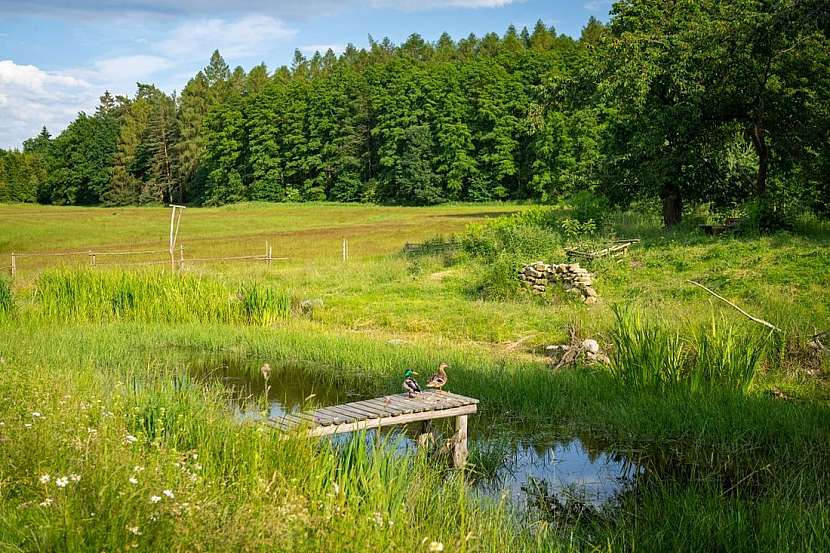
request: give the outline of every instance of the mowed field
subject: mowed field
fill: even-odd
[[[464,204],[425,208],[325,203],[283,204],[250,203],[216,208],[192,208],[184,211],[179,229],[178,243],[184,245],[186,257],[206,257],[263,255],[267,241],[272,245],[274,257],[290,257],[287,264],[299,265],[308,260],[341,261],[342,239],[348,240],[350,258],[360,258],[399,251],[407,241],[416,242],[435,235],[455,233],[463,229],[469,222],[521,210],[522,206],[507,204]],[[86,251],[91,250],[103,252],[166,249],[169,241],[170,209],[159,207],[127,208],[39,206],[21,204],[0,206],[0,265],[8,265],[11,252],[17,253]],[[60,260],[56,258],[21,258],[18,265],[22,274],[63,263],[88,264],[89,260],[82,257],[74,260]],[[128,261],[142,261],[153,256],[145,256]],[[113,260],[101,258],[102,265]]]

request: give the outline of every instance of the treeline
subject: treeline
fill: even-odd
[[[0,200],[119,205],[170,202],[215,205],[246,200],[287,201],[332,200],[426,205],[455,200],[528,199],[547,202],[576,191],[591,190],[621,205],[640,198],[661,200],[667,225],[679,221],[685,207],[702,200],[727,209],[754,199],[768,211],[806,207],[825,212],[830,208],[830,80],[827,7],[817,0],[735,1],[697,0],[630,0],[616,3],[608,27],[591,18],[577,40],[543,25],[455,41],[445,34],[433,44],[414,34],[403,44],[371,40],[366,50],[349,46],[341,55],[317,53],[309,59],[296,51],[293,64],[270,72],[265,65],[231,70],[218,52],[178,95],[168,95],[151,85],[140,84],[134,98],[103,96],[95,115],[82,114],[53,140],[46,131],[25,143],[22,152],[0,153]]]

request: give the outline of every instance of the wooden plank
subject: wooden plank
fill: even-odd
[[[322,426],[310,429],[308,433],[309,436],[322,436],[356,431],[366,429],[395,425],[404,424],[438,418],[444,418],[471,414],[476,412],[477,408],[475,404],[435,411],[430,411],[398,415],[374,419],[369,419],[346,424]]]
[[[384,415],[386,413],[386,409],[366,405],[363,401],[360,402],[355,402],[344,405],[353,410],[362,412],[367,414],[370,418]]]
[[[332,424],[341,424],[345,422],[349,422],[349,417],[346,417],[341,414],[331,411],[327,408],[324,408],[315,410],[310,413],[316,423],[325,426]]]
[[[401,411],[405,411],[409,408],[397,405],[393,405],[391,398],[379,398],[372,400],[367,400],[367,406],[373,406],[382,409],[384,413],[383,416],[391,416],[403,413]],[[410,408],[407,412],[411,412]]]
[[[430,409],[442,409],[461,406],[470,404],[471,403],[464,398],[451,396],[452,395],[435,392],[426,392],[418,399]]]
[[[372,418],[375,416],[364,412],[359,411],[347,405],[337,405],[326,408],[333,412],[338,413],[355,421],[360,420],[364,420],[368,418]]]
[[[292,429],[300,426],[307,425],[311,422],[299,417],[294,414],[287,414],[280,418],[284,427],[287,429]]]
[[[404,397],[392,396],[391,401],[392,405],[400,409],[404,412],[420,412],[429,408],[429,407],[418,401]]]

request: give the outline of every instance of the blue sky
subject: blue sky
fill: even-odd
[[[367,46],[370,33],[377,40],[387,36],[398,44],[414,31],[433,42],[445,30],[455,38],[495,31],[502,34],[509,24],[532,27],[539,18],[562,33],[577,36],[590,15],[606,21],[611,2],[602,0],[236,0],[131,0],[125,3],[112,0],[0,0],[0,148],[18,147],[44,124],[56,135],[81,111],[93,112],[104,89],[119,94],[134,94],[135,82],[153,82],[168,91],[178,90],[206,63],[214,49],[219,48],[229,65],[249,68],[264,61],[271,70],[290,62],[296,47],[309,54],[330,47],[339,52],[349,41],[359,47]]]

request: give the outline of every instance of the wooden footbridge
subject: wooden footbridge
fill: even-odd
[[[311,436],[322,436],[417,422],[425,422],[435,419],[456,417],[456,432],[452,440],[454,466],[461,467],[466,463],[467,451],[467,417],[477,411],[478,400],[448,392],[431,390],[422,392],[410,398],[407,394],[399,394],[326,407],[311,411],[292,414],[270,419],[269,422],[280,430],[288,432],[295,431],[305,432]],[[429,434],[426,428],[417,442],[423,443]]]

